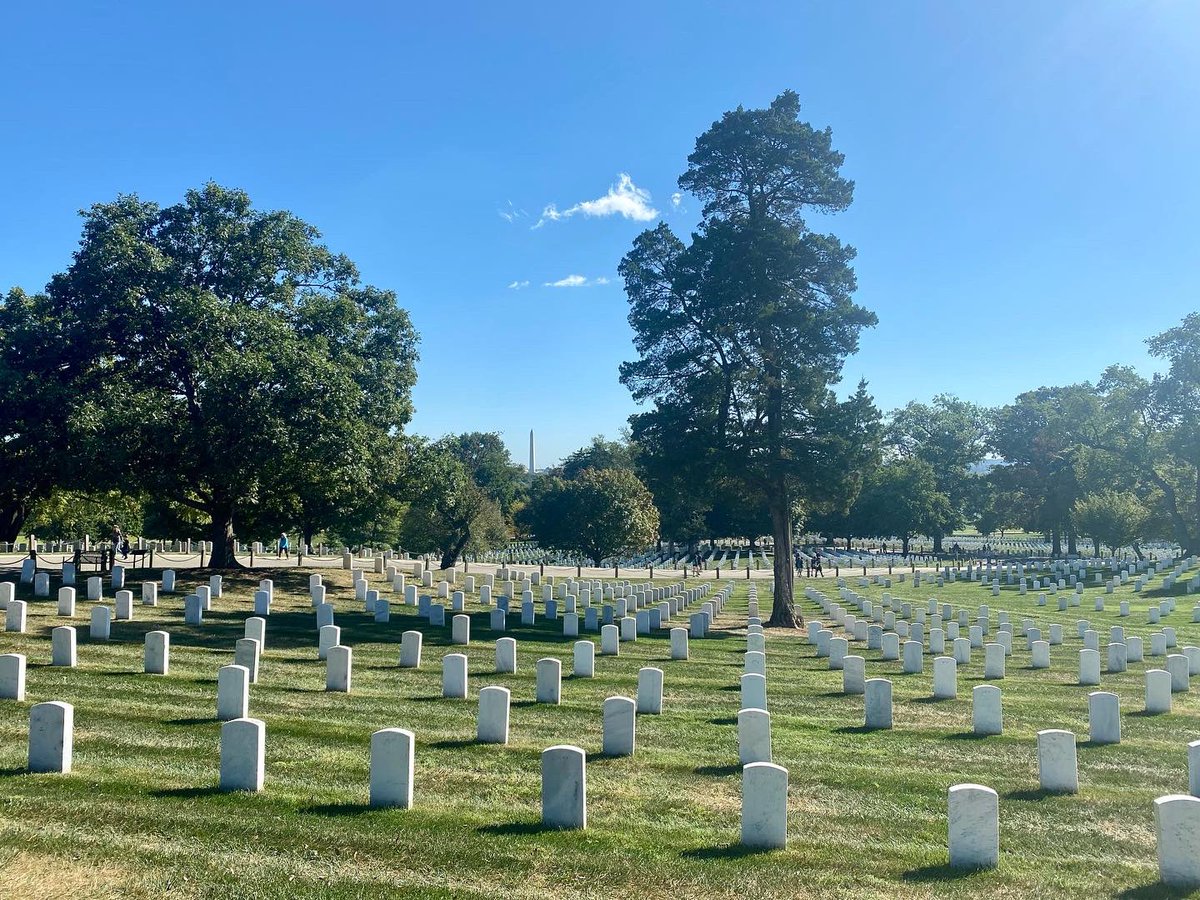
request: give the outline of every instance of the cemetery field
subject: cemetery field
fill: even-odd
[[[37,599],[22,585],[16,596],[29,602],[26,633],[0,633],[0,652],[27,655],[27,700],[0,700],[0,896],[93,898],[674,897],[1178,897],[1157,885],[1153,799],[1188,790],[1186,743],[1200,736],[1200,678],[1167,715],[1144,715],[1144,671],[1166,665],[1151,656],[1147,608],[1161,597],[1118,586],[1101,613],[1091,608],[1104,589],[1088,585],[1079,608],[1037,607],[1037,595],[1006,586],[998,598],[976,583],[850,587],[869,598],[925,603],[929,597],[972,612],[987,603],[995,636],[998,611],[1065,629],[1047,670],[1032,670],[1024,639],[1016,636],[1002,687],[1005,733],[980,739],[972,733],[971,688],[984,682],[982,649],[958,673],[958,700],[931,700],[932,655],[919,675],[852,640],[850,653],[866,657],[866,675],[893,680],[894,729],[864,731],[862,697],[842,694],[842,671],[831,671],[802,632],[766,631],[766,673],[774,762],[789,769],[788,849],[754,853],[739,846],[741,787],[736,724],[746,631],[748,581],[732,580],[733,593],[710,636],[690,640],[690,660],[670,660],[666,631],[621,644],[618,657],[595,655],[596,678],[571,677],[572,637],[563,637],[561,619],[525,627],[511,614],[506,635],[491,631],[486,609],[470,596],[471,642],[452,647],[449,627],[432,627],[394,594],[390,623],[376,623],[355,599],[349,572],[322,570],[344,643],[354,649],[352,693],[326,693],[306,569],[229,574],[202,626],[183,626],[183,590],[134,609],[135,620],[114,622],[109,643],[88,639],[89,601],[77,601],[78,667],[50,667],[50,628],[64,624],[53,599]],[[218,792],[220,723],[215,718],[217,669],[231,662],[260,576],[274,578],[275,594],[258,681],[250,686],[249,715],[266,722],[265,786],[259,794]],[[1000,794],[1000,864],[996,870],[964,873],[947,866],[947,788],[966,781],[988,785]],[[550,831],[540,825],[540,752],[558,743],[587,750],[587,831]],[[372,810],[367,804],[370,735],[385,726],[409,729],[416,735],[414,807]],[[640,667],[657,666],[666,673],[663,714],[637,716],[636,754],[621,759],[601,756],[601,703],[611,695],[634,696]],[[74,769],[70,774],[26,774],[29,708],[48,699],[75,705]],[[1090,688],[1078,685],[1079,620],[1088,620],[1106,645],[1112,624],[1145,639],[1146,659]],[[1079,794],[1047,795],[1038,790],[1036,731],[1064,727],[1078,735]],[[475,744],[478,691],[489,684],[513,690],[509,745]],[[1123,743],[1093,746],[1088,741],[1088,692],[1115,691],[1121,700]],[[535,704],[534,666],[541,656],[563,661],[562,704]],[[441,657],[465,651],[470,667],[468,700],[441,698]],[[142,674],[144,634],[159,629],[171,632],[170,674]],[[1200,627],[1179,584],[1176,610],[1162,620],[1176,629],[1179,646],[1200,645]],[[421,669],[397,668],[401,633],[411,628],[426,634]],[[518,641],[517,674],[494,674],[494,642],[505,635]],[[838,601],[835,580],[797,580],[797,591],[813,586]],[[764,620],[771,604],[767,583],[757,583]],[[822,618],[817,604],[798,598],[804,616]],[[180,572],[179,588],[192,589],[200,573]],[[136,584],[160,573],[132,572],[127,581]],[[1119,601],[1131,601],[1130,617],[1118,617]]]

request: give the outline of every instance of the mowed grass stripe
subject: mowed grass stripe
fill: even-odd
[[[1156,896],[1152,798],[1186,788],[1186,745],[1196,727],[1197,697],[1178,694],[1170,717],[1140,717],[1144,663],[1101,683],[1121,695],[1125,744],[1113,747],[1080,746],[1081,795],[1038,797],[1034,735],[1042,727],[1070,727],[1086,742],[1087,689],[1074,684],[1079,646],[1074,619],[1090,618],[1105,640],[1109,623],[1148,637],[1148,598],[1123,587],[1108,597],[1109,613],[1049,610],[1009,589],[996,599],[975,584],[891,588],[893,597],[993,609],[1065,625],[1065,646],[1052,648],[1052,670],[1030,671],[1020,637],[1003,683],[1006,735],[982,740],[971,738],[969,691],[982,671],[982,651],[959,677],[960,700],[929,703],[932,669],[908,677],[867,650],[868,676],[885,675],[896,685],[896,731],[862,734],[862,698],[841,696],[841,681],[801,638],[769,633],[766,647],[775,760],[790,769],[788,851],[746,854],[737,848],[740,790],[735,727],[746,605],[745,581],[737,583],[716,637],[691,643],[691,661],[669,661],[666,635],[622,645],[620,658],[596,656],[597,679],[570,678],[572,640],[547,623],[508,629],[518,640],[518,673],[492,675],[494,637],[485,611],[472,613],[470,700],[441,700],[441,656],[463,649],[397,605],[387,626],[371,622],[344,573],[324,571],[345,643],[355,647],[353,694],[326,694],[305,572],[274,572],[276,599],[258,684],[251,687],[251,714],[267,722],[267,789],[256,797],[215,793],[220,726],[214,721],[216,668],[230,662],[259,573],[232,578],[201,629],[182,627],[182,596],[164,597],[158,609],[136,605],[136,622],[113,624],[114,642],[97,646],[86,639],[88,602],[79,602],[80,667],[70,672],[32,664],[48,661],[54,601],[30,604],[30,635],[0,635],[0,650],[30,655],[29,700],[62,699],[76,704],[76,773],[67,777],[22,775],[29,704],[0,703],[1,827],[8,844],[101,867],[118,854],[131,875],[127,896],[150,896],[170,878],[172,896],[264,896],[465,896],[864,896],[1102,896],[1132,889]],[[1002,860],[998,871],[961,878],[945,870],[945,790],[961,780],[987,783],[1001,793]],[[539,751],[565,741],[589,751],[589,831],[549,834],[539,828]],[[416,807],[406,812],[366,809],[369,736],[377,727],[407,727],[417,733]],[[598,758],[603,698],[634,694],[640,666],[656,665],[666,672],[664,715],[638,717],[638,751],[633,759]],[[509,747],[473,745],[477,691],[491,683],[514,691]],[[533,705],[535,661],[543,655],[563,661],[563,704]],[[172,633],[171,675],[140,675],[143,634],[159,627]],[[398,669],[400,633],[415,626],[427,634],[421,670]],[[1182,645],[1200,640],[1187,600],[1172,617]],[[1115,611],[1120,598],[1134,602],[1134,616],[1120,621]],[[835,597],[833,578],[812,582]],[[770,592],[760,585],[760,605],[767,610]],[[854,588],[876,598],[883,588]]]

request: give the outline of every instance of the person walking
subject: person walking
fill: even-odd
[[[288,556],[289,548],[289,543],[287,533],[281,533],[278,540],[278,547],[277,558],[284,558]]]

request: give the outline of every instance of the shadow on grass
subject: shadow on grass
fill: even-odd
[[[1065,796],[1065,792],[1058,792],[1038,788],[1040,789],[1032,789],[1013,791],[1004,795],[1004,799],[1009,800],[1039,802],[1043,800],[1060,796]]]
[[[772,853],[770,849],[748,847],[738,844],[698,848],[682,851],[680,855],[684,859],[701,860],[736,859]]]
[[[148,792],[149,796],[157,798],[165,798],[184,799],[197,797],[216,796],[224,793],[218,786],[159,789]]]
[[[205,724],[219,724],[215,716],[210,717],[184,718],[169,720],[164,723],[168,725],[191,726]]]
[[[561,830],[546,826],[540,822],[515,822],[482,826],[476,829],[477,833],[496,836],[523,835],[533,835]]]
[[[1114,896],[1120,900],[1159,900],[1159,898],[1170,898],[1182,896],[1179,890],[1170,888],[1159,882],[1155,882],[1122,891]]]
[[[906,871],[901,876],[902,880],[909,882],[940,882],[965,879],[991,870],[980,868],[956,868],[945,863],[936,865],[930,865]]]
[[[950,734],[945,736],[946,739],[951,740],[973,741],[978,740],[985,740],[988,735],[971,731],[966,732],[959,732]]]
[[[932,704],[949,703],[954,702],[958,698],[945,698],[930,696],[925,697],[915,698],[909,702],[928,705]]]
[[[1130,717],[1145,718],[1154,718],[1166,715],[1170,715],[1170,713],[1161,713],[1148,711],[1143,709],[1129,712],[1124,714]]]
[[[742,769],[739,765],[725,765],[723,766],[699,766],[694,769],[695,774],[699,775],[718,776],[727,776],[741,773]]]
[[[468,739],[448,739],[430,743],[428,746],[432,748],[443,749],[459,749],[473,746],[479,743],[475,738]]]
[[[28,767],[10,767],[6,768],[0,769],[0,777],[15,776],[23,775],[29,773]]]
[[[300,812],[325,817],[336,817],[355,816],[370,812],[375,808],[368,803],[357,803],[328,804],[321,804],[302,808]]]
[[[710,719],[708,724],[719,725],[736,725],[738,721],[736,717],[720,717],[718,718]]]
[[[855,726],[846,726],[832,730],[836,734],[871,734],[880,731],[885,731],[889,729],[881,729],[864,725]]]

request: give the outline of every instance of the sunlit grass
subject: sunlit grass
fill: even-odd
[[[163,598],[159,608],[136,607],[136,622],[114,623],[112,643],[87,640],[88,602],[78,603],[79,668],[49,668],[49,629],[61,623],[52,600],[31,603],[29,634],[0,634],[0,650],[29,656],[27,703],[0,702],[0,885],[16,896],[346,897],[606,897],[1053,896],[1158,895],[1151,801],[1187,788],[1185,743],[1197,736],[1200,695],[1177,695],[1171,716],[1141,717],[1144,670],[1162,663],[1149,659],[1101,682],[1122,698],[1124,741],[1119,747],[1087,745],[1087,688],[1076,685],[1076,619],[1090,619],[1105,640],[1111,623],[1148,638],[1145,609],[1158,599],[1120,587],[1103,614],[1090,611],[1096,589],[1088,587],[1082,607],[1061,613],[1007,587],[998,599],[976,584],[892,586],[896,598],[989,608],[1067,626],[1050,671],[1031,671],[1019,637],[1004,682],[1005,735],[981,740],[970,735],[970,688],[981,681],[982,651],[959,677],[959,701],[928,702],[933,672],[909,676],[864,648],[869,674],[894,679],[896,730],[862,734],[862,698],[841,696],[841,680],[798,634],[770,633],[766,645],[775,760],[790,769],[789,848],[782,852],[746,854],[737,849],[740,801],[735,723],[746,605],[743,577],[713,638],[692,642],[689,662],[670,661],[666,634],[622,645],[620,658],[597,657],[597,679],[564,678],[562,705],[533,704],[535,659],[555,655],[570,673],[572,640],[548,623],[509,629],[519,642],[518,674],[496,676],[487,612],[473,605],[470,700],[440,698],[440,657],[450,651],[449,628],[434,630],[396,604],[389,625],[375,624],[354,599],[347,573],[324,571],[345,643],[355,647],[353,694],[326,694],[305,570],[272,571],[277,595],[258,684],[251,687],[250,714],[267,722],[266,789],[257,796],[216,793],[219,726],[214,720],[216,668],[231,661],[259,573],[232,578],[201,629],[182,626],[182,593]],[[964,780],[988,784],[1001,794],[1002,857],[997,871],[963,876],[946,870],[946,789]],[[588,750],[589,831],[549,833],[539,827],[539,751],[555,743],[575,743]],[[418,735],[415,808],[406,811],[367,808],[368,738],[375,729],[407,727]],[[601,701],[614,693],[632,696],[643,664],[666,671],[664,715],[639,717],[636,756],[621,760],[600,758]],[[76,709],[75,770],[68,776],[24,774],[29,704],[49,698],[71,702]],[[1034,733],[1050,726],[1078,733],[1082,792],[1069,798],[1038,795]],[[513,689],[511,741],[507,747],[474,745],[477,690],[490,683]],[[143,635],[159,627],[172,631],[171,675],[141,675]],[[415,626],[427,633],[421,670],[398,669],[400,632]],[[1172,624],[1182,645],[1200,642],[1189,598],[1180,598]],[[1115,612],[1120,599],[1131,599],[1135,614],[1122,621]],[[808,583],[836,595],[833,578]],[[759,584],[765,617],[770,592]],[[876,598],[883,587],[854,588]]]

